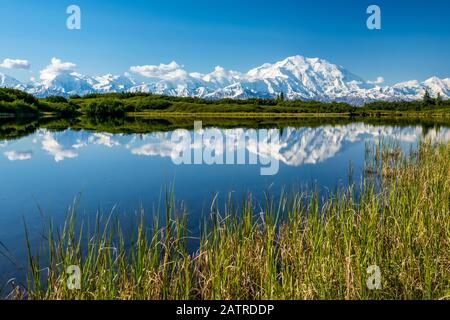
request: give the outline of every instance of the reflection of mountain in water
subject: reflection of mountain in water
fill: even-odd
[[[373,141],[379,138],[395,139],[401,142],[412,143],[416,142],[423,137],[432,141],[450,141],[450,128],[431,129],[426,131],[420,126],[401,127],[387,126],[376,126],[359,123],[346,125],[296,128],[286,128],[282,130],[278,141],[270,148],[268,141],[257,139],[258,135],[248,137],[245,146],[246,151],[275,159],[291,166],[298,166],[304,164],[314,164],[332,158],[353,144],[362,141]],[[63,160],[77,157],[83,149],[91,145],[103,146],[109,148],[126,148],[132,155],[143,156],[170,157],[175,147],[180,148],[180,145],[172,141],[172,132],[161,132],[138,135],[133,135],[102,133],[94,133],[86,131],[75,131],[67,130],[60,132],[53,132],[46,130],[39,130],[33,139],[34,145],[38,146],[58,162]],[[33,153],[31,150],[26,150],[28,156],[16,157],[10,155],[24,154],[24,150],[17,150],[13,148],[20,144],[20,140],[13,144],[4,143],[0,141],[0,146],[3,150],[2,154],[10,160],[30,160]],[[234,137],[242,137],[249,132],[245,129],[226,129],[217,131],[223,136],[224,146],[233,152],[236,145],[229,145],[224,141],[234,141]],[[216,149],[217,154],[223,154],[220,144],[212,145],[205,141],[201,144],[194,144],[193,139],[190,145],[183,146],[195,149],[208,147]],[[204,132],[218,129],[203,129]]]

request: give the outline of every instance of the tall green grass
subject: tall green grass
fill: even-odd
[[[213,203],[210,214],[203,226],[197,250],[193,253],[187,250],[189,237],[186,210],[176,208],[172,192],[167,192],[164,223],[147,223],[143,212],[139,217],[134,231],[130,235],[123,230],[120,222],[111,215],[104,224],[98,219],[94,226],[78,222],[75,208],[69,212],[65,225],[59,229],[50,225],[46,236],[47,258],[43,262],[29,245],[29,274],[27,291],[19,293],[16,298],[45,299],[450,299],[450,145],[422,143],[405,155],[393,146],[379,145],[367,147],[366,176],[362,184],[362,192],[355,192],[354,186],[334,192],[321,202],[316,192],[285,194],[276,202],[268,197],[262,209],[253,203],[250,195],[237,207],[229,200],[224,207]],[[67,284],[68,275],[66,271],[71,264],[81,267],[81,290],[69,290]],[[366,268],[376,264],[381,270],[381,289],[371,291],[366,284],[369,275]]]

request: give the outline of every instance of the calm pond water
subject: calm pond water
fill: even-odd
[[[283,187],[304,186],[316,183],[322,187],[331,189],[347,183],[349,163],[352,162],[355,182],[361,177],[366,142],[376,142],[381,138],[397,139],[405,149],[416,144],[419,139],[425,137],[434,141],[450,141],[450,129],[444,126],[426,127],[419,125],[374,125],[363,123],[350,123],[339,125],[284,127],[279,129],[279,139],[268,148],[268,142],[257,135],[248,139],[244,145],[238,146],[248,157],[258,155],[267,163],[231,165],[227,164],[201,164],[191,165],[174,163],[174,152],[181,145],[173,140],[173,132],[127,133],[111,133],[67,128],[62,130],[34,129],[13,139],[0,138],[0,288],[12,277],[18,276],[17,265],[26,265],[26,256],[24,230],[24,218],[30,231],[32,242],[37,243],[42,225],[42,213],[58,222],[62,222],[69,206],[80,193],[79,212],[88,216],[94,216],[98,210],[107,214],[114,206],[116,212],[125,216],[132,215],[141,207],[150,212],[158,204],[165,185],[174,183],[176,198],[186,203],[191,228],[198,228],[202,215],[207,214],[212,200],[217,193],[222,200],[231,191],[239,197],[249,191],[257,198],[267,191],[277,194]],[[237,137],[248,132],[245,128],[217,129],[203,129],[203,134],[220,133],[224,138]],[[277,162],[277,172],[273,175],[261,175],[261,167],[267,167],[268,159]],[[188,143],[194,150],[205,148],[206,143]],[[214,155],[223,157],[225,150]],[[255,129],[258,135],[264,129]],[[194,137],[192,129],[188,136]]]

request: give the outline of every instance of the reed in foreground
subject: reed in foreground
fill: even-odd
[[[48,258],[42,262],[30,247],[29,258],[30,272],[27,291],[18,292],[18,298],[43,299],[450,299],[450,145],[423,143],[406,155],[393,148],[378,146],[368,148],[366,174],[361,192],[355,192],[352,187],[336,192],[320,202],[316,194],[297,194],[282,196],[278,203],[267,199],[262,211],[249,197],[239,206],[234,207],[231,201],[221,210],[214,204],[194,253],[187,251],[189,235],[184,210],[177,211],[170,193],[166,200],[166,211],[164,224],[156,221],[148,227],[144,215],[140,218],[134,233],[128,236],[116,220],[110,219],[101,227],[99,223],[93,228],[77,224],[73,210],[69,215],[65,226],[59,231],[49,226],[46,241]],[[68,284],[70,266],[79,266],[81,274],[79,289],[72,290]],[[379,284],[373,278],[373,270],[379,271]]]

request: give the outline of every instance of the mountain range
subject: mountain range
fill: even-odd
[[[382,86],[382,79],[373,82],[365,80],[342,67],[318,58],[308,58],[297,55],[272,64],[266,63],[245,73],[227,70],[217,66],[214,71],[208,74],[194,72],[190,74],[175,62],[153,66],[136,66],[130,68],[130,72],[120,75],[89,76],[80,74],[72,70],[59,70],[40,80],[23,83],[7,75],[0,73],[0,86],[20,89],[39,97],[54,95],[70,96],[91,93],[126,92],[148,92],[167,95],[213,99],[232,98],[236,99],[253,98],[273,98],[282,93],[288,100],[310,100],[346,102],[355,105],[381,100],[385,101],[420,100],[427,90],[434,97],[439,95],[444,99],[450,99],[450,78],[443,79],[432,77],[422,82],[414,80],[399,83],[389,86]]]

